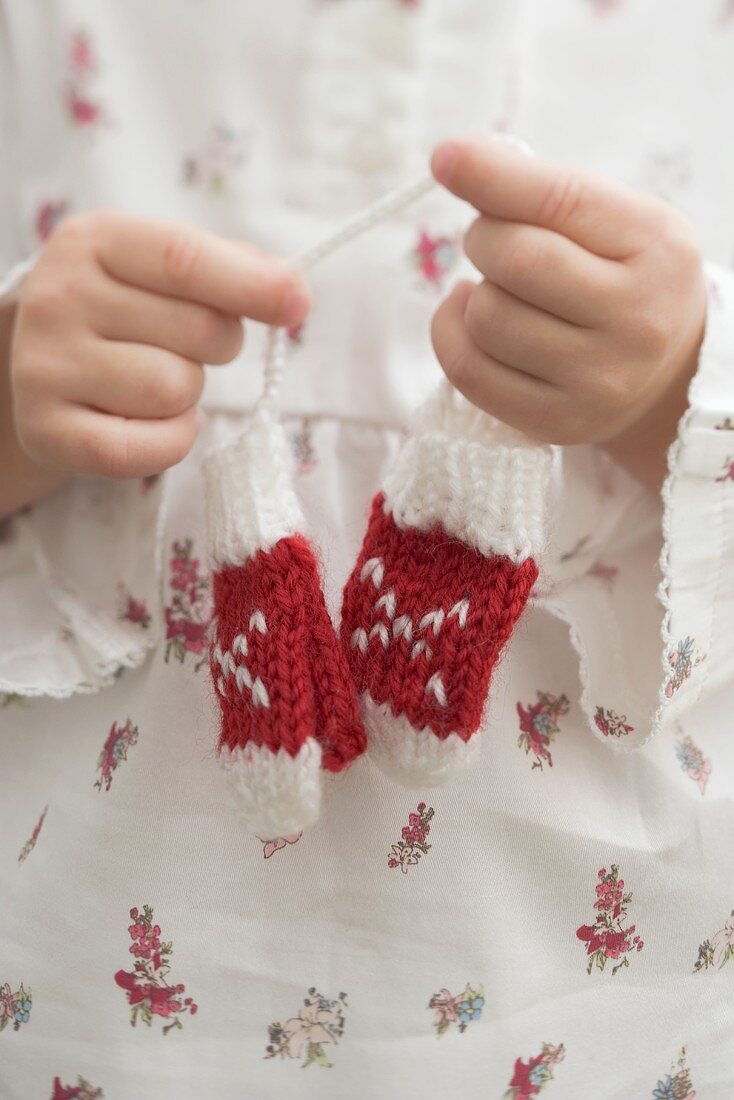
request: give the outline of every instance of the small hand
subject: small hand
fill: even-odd
[[[497,140],[470,137],[445,143],[434,151],[431,168],[437,180],[480,212],[464,237],[466,254],[484,277],[478,285],[462,280],[438,308],[431,327],[434,349],[449,380],[472,402],[508,424],[544,441],[561,444],[599,442],[614,452],[615,443],[625,439],[635,451],[635,434],[670,419],[669,404],[685,405],[685,388],[695,369],[705,325],[706,297],[701,258],[690,223],[665,202],[606,179],[525,155]]]
[[[181,460],[192,446],[201,420],[196,408],[204,383],[203,364],[225,364],[236,356],[243,343],[243,317],[271,324],[293,325],[303,321],[311,304],[303,278],[285,263],[247,243],[227,241],[188,225],[102,211],[75,215],[58,224],[26,282],[15,322],[11,350],[11,386],[16,434],[23,449],[34,463],[59,475],[80,473],[130,479],[157,473]]]

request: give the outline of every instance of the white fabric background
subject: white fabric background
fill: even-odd
[[[618,1100],[650,1096],[685,1043],[699,1100],[728,1100],[732,1092],[734,964],[693,975],[698,945],[722,928],[733,906],[734,755],[728,724],[732,695],[732,482],[717,482],[730,446],[716,424],[734,412],[732,274],[711,268],[716,283],[707,346],[667,491],[669,635],[661,639],[661,505],[588,447],[559,452],[551,508],[555,521],[538,604],[525,618],[496,677],[479,766],[464,782],[443,792],[405,792],[362,761],[333,785],[319,826],[269,859],[232,817],[214,756],[215,716],[204,669],[164,659],[162,608],[171,598],[167,562],[174,540],[190,536],[204,554],[201,453],[216,436],[234,430],[258,388],[263,336],[255,327],[238,362],[211,371],[205,402],[211,424],[192,455],[147,495],[137,485],[115,497],[84,480],[29,513],[0,547],[0,596],[6,629],[0,647],[5,708],[0,711],[0,980],[34,988],[30,1021],[0,1034],[0,1092],[9,1099],[51,1096],[54,1076],[71,1085],[80,1074],[114,1100],[313,1097],[503,1096],[516,1058],[530,1059],[545,1041],[567,1045],[548,1096]],[[734,24],[722,2],[559,0],[518,5],[476,0],[285,0],[277,6],[191,0],[103,5],[74,0],[35,5],[8,0],[0,6],[0,195],[0,271],[35,254],[39,204],[64,201],[70,211],[109,206],[183,219],[289,254],[313,242],[358,207],[422,171],[432,142],[450,133],[501,125],[522,134],[544,155],[570,160],[662,193],[694,217],[707,258],[726,265],[734,253],[734,155],[728,133],[734,77]],[[314,272],[316,309],[291,357],[284,401],[294,432],[310,427],[315,466],[298,480],[333,610],[360,540],[367,506],[409,413],[437,376],[427,326],[441,292],[421,278],[410,257],[419,229],[454,235],[467,225],[472,211],[437,192]],[[130,1025],[128,1006],[112,975],[129,964],[128,909],[148,902],[173,948],[172,975],[201,1006],[179,1032]],[[268,1023],[294,1015],[311,985],[328,996],[349,993],[346,1029],[328,1069],[264,1060]],[[646,942],[627,970],[590,974],[576,928],[592,921],[597,870],[616,862],[633,896],[629,914]],[[539,772],[518,746],[517,702],[532,703],[536,690],[566,692],[572,704],[553,746],[554,767]],[[227,170],[223,191],[182,182],[183,160],[200,153],[217,118],[243,134],[243,163]],[[82,27],[92,39],[98,64],[85,90],[102,107],[99,125],[75,127],[65,108],[69,32]],[[457,991],[483,981],[487,1005],[466,1033],[435,1038],[427,1000],[444,985]],[[672,698],[671,722],[646,746],[669,647],[688,635],[705,656]],[[406,875],[387,867],[387,854],[420,797],[435,808],[431,851]],[[111,724],[130,716],[141,732],[106,793],[93,788],[96,760]],[[83,640],[73,617],[88,606],[124,665],[147,661],[108,688],[109,657]],[[713,766],[705,796],[681,769],[674,748],[681,734],[692,736]],[[597,704],[627,714],[635,734],[614,744],[590,732]],[[117,619],[118,582],[146,600],[154,618],[147,632]],[[97,694],[18,705],[14,692],[78,691],[80,684],[104,688]],[[18,853],[46,804],[49,810],[36,846],[19,866]],[[613,583],[587,574],[599,562],[620,570]],[[589,668],[583,713],[578,650]]]

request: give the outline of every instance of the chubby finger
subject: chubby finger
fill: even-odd
[[[470,338],[482,352],[503,364],[557,385],[563,385],[584,367],[591,355],[591,337],[587,330],[583,329],[518,299],[500,287],[484,281],[472,289],[467,298],[464,313],[464,323]]]
[[[625,266],[592,253],[565,237],[550,230],[526,223],[506,221],[481,215],[470,226],[464,237],[464,248],[469,259],[485,277],[514,296],[574,324],[592,327],[606,320],[615,301],[620,299],[629,279],[629,272]]]
[[[202,426],[205,416],[197,409],[192,409],[177,417],[161,420],[126,419],[78,405],[56,404],[45,410],[39,409],[34,429],[23,442],[30,454],[42,465],[61,473],[72,473],[123,479],[146,477],[158,473],[180,462],[189,452]]]
[[[456,195],[491,217],[537,225],[561,234],[599,255],[615,259],[629,258],[650,242],[652,214],[660,221],[663,204],[619,183],[567,166],[560,166],[538,157],[528,157],[510,145],[487,136],[474,136],[445,142],[434,150],[430,163],[435,178]]]
[[[546,438],[543,433],[546,422],[552,414],[558,399],[557,392],[550,383],[501,363],[478,348],[468,333],[464,319],[468,299],[473,289],[473,283],[460,282],[435,312],[432,322],[431,335],[434,351],[448,379],[470,402],[511,426],[541,438]]]
[[[285,262],[243,242],[227,240],[187,224],[150,219],[111,212],[100,215],[95,230],[96,255],[107,272],[120,281],[164,295],[196,302],[239,317],[244,316],[269,324],[294,325],[303,321],[310,307],[309,291],[303,276]]]
[[[230,362],[241,350],[244,340],[243,323],[239,318],[197,303],[168,297],[118,282],[111,278],[106,278],[95,303],[94,326],[98,335],[109,339],[149,345],[165,349],[192,360],[211,365],[222,365]]]
[[[204,387],[204,372],[201,364],[164,349],[142,344],[95,339],[81,345],[76,356],[76,370],[71,391],[67,381],[64,396],[67,400],[122,417],[145,419],[175,418],[197,404]]]

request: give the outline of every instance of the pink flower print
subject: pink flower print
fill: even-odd
[[[627,723],[626,715],[620,716],[613,710],[597,706],[595,711],[594,720],[596,725],[605,737],[623,737],[634,731],[634,727]]]
[[[210,613],[208,600],[209,592],[209,578],[200,574],[200,559],[193,557],[193,539],[187,538],[173,542],[170,564],[170,576],[171,600],[165,609],[166,639],[165,661],[169,661],[172,656],[183,663],[188,653],[202,656],[195,666],[196,672],[205,663]]]
[[[68,79],[65,91],[65,102],[70,119],[80,129],[92,129],[102,124],[108,124],[110,120],[101,104],[96,98],[92,90],[98,67],[92,40],[84,30],[79,29],[70,34],[67,57]]]
[[[286,331],[288,339],[292,344],[300,346],[303,342],[303,338],[305,329],[305,322],[288,327]]]
[[[132,942],[129,950],[136,960],[132,971],[118,970],[114,976],[115,983],[125,991],[131,1011],[131,1025],[136,1026],[138,1018],[150,1028],[156,1015],[169,1021],[161,1028],[164,1035],[174,1028],[182,1028],[181,1017],[187,1012],[193,1016],[198,1011],[198,1007],[191,997],[183,997],[186,987],[182,984],[170,985],[167,980],[173,948],[172,942],[160,942],[161,928],[153,923],[153,911],[147,904],[141,913],[136,906],[129,911],[133,924],[127,928]]]
[[[23,846],[18,857],[18,863],[23,863],[35,846],[47,813],[48,806],[45,806],[36,824],[30,837]]]
[[[90,127],[99,122],[102,116],[99,105],[83,97],[72,86],[67,93],[67,108],[74,122],[81,127]]]
[[[212,125],[203,147],[199,153],[185,158],[183,166],[183,178],[186,183],[193,186],[199,186],[213,194],[225,194],[233,174],[247,159],[250,134],[245,130],[238,131],[221,121]]]
[[[45,201],[39,205],[36,213],[35,230],[37,239],[42,242],[46,241],[55,227],[68,211],[68,204],[64,201]]]
[[[725,923],[724,927],[720,930],[710,939],[705,940],[699,947],[697,960],[694,966],[694,973],[710,968],[721,968],[729,961],[734,958],[734,909]]]
[[[111,786],[114,772],[122,762],[126,761],[129,748],[137,743],[139,734],[138,728],[129,718],[122,727],[113,722],[102,749],[97,762],[98,777],[94,784],[95,789],[109,791]]]
[[[302,832],[269,840],[264,840],[258,837],[263,845],[263,854],[265,859],[271,858],[274,853],[283,849],[287,845],[292,845],[298,842],[302,836]]]
[[[710,760],[704,756],[701,750],[690,737],[687,736],[678,741],[675,751],[683,771],[687,774],[689,778],[696,782],[702,797],[705,793],[712,768]]]
[[[468,983],[463,992],[453,996],[445,987],[431,997],[428,1006],[434,1013],[433,1025],[436,1031],[439,1038],[455,1025],[460,1033],[464,1032],[471,1023],[477,1021],[481,1016],[485,1003],[484,991],[481,985],[475,989]]]
[[[96,66],[91,42],[88,34],[81,29],[71,34],[69,50],[69,60],[71,69],[77,76],[84,76],[95,71]]]
[[[531,767],[542,770],[544,760],[550,768],[554,765],[549,746],[559,731],[558,719],[568,713],[570,706],[569,698],[564,694],[555,696],[547,692],[536,691],[537,702],[524,707],[519,701],[516,705],[521,731],[518,741],[518,747],[524,748],[526,755],[532,754],[535,758]]]
[[[734,431],[734,422],[730,416],[726,416],[721,422],[715,425],[715,430]],[[732,0],[733,6],[734,4],[734,0]]]
[[[29,1021],[32,1004],[32,993],[30,987],[27,991],[21,983],[16,991],[12,991],[11,985],[7,982],[0,986],[0,1032],[12,1025],[13,1030],[18,1031],[22,1025]]]
[[[303,1057],[302,1069],[314,1064],[327,1068],[333,1068],[324,1050],[324,1045],[336,1046],[344,1033],[347,998],[345,993],[340,993],[337,1000],[329,1000],[312,987],[297,1015],[287,1020],[285,1024],[273,1023],[268,1027],[269,1040],[264,1058],[268,1059],[276,1057],[296,1059]]]
[[[77,1085],[73,1086],[66,1086],[62,1084],[60,1078],[56,1077],[53,1082],[53,1092],[51,1100],[103,1100],[103,1091],[94,1087],[82,1077],[77,1077]]]
[[[458,256],[458,238],[448,236],[434,236],[422,229],[419,232],[418,240],[411,254],[414,265],[428,284],[439,290],[444,280],[456,263]]]
[[[159,481],[161,476],[160,474],[152,474],[140,479],[140,489],[143,496],[147,495]]]
[[[694,639],[687,636],[678,642],[675,650],[670,651],[668,655],[668,662],[672,671],[665,687],[665,695],[669,699],[692,674],[693,669],[706,659],[706,655],[695,648]]]
[[[624,0],[588,0],[593,10],[598,16],[603,17],[611,14],[622,7]]]
[[[117,616],[121,620],[128,621],[147,630],[151,623],[151,617],[145,600],[134,598],[123,583],[119,581],[118,588],[120,599],[120,609]]]
[[[723,465],[723,472],[715,479],[717,483],[725,482],[730,480],[734,481],[734,456],[728,456]]]
[[[437,1030],[438,1035],[443,1034],[458,1018],[457,1001],[447,988],[442,988],[439,993],[433,995],[429,1003],[429,1008],[434,1009],[434,1026]]]
[[[690,1071],[686,1065],[686,1049],[683,1045],[677,1060],[673,1062],[671,1072],[658,1082],[652,1094],[652,1100],[695,1100],[697,1094],[693,1089],[690,1076]]]
[[[520,1058],[516,1059],[513,1076],[507,1091],[504,1095],[504,1100],[528,1100],[542,1091],[549,1082],[553,1080],[553,1068],[565,1059],[565,1048],[563,1043],[558,1046],[544,1043],[540,1054],[531,1058],[526,1062]]]
[[[419,802],[415,812],[410,813],[408,817],[408,824],[402,828],[401,839],[391,847],[391,851],[387,860],[389,868],[400,867],[403,873],[407,873],[409,867],[417,864],[422,856],[429,852],[431,845],[426,841],[431,827],[430,823],[434,815],[434,808],[426,808],[425,802]]]
[[[594,907],[597,911],[594,924],[580,926],[576,932],[576,937],[586,944],[588,958],[587,973],[590,974],[594,966],[603,971],[608,960],[622,959],[612,969],[613,977],[621,968],[629,966],[628,952],[643,950],[644,942],[636,932],[636,925],[623,926],[632,897],[632,892],[624,892],[624,880],[619,878],[617,865],[612,864],[609,873],[603,867],[598,874],[599,881],[595,889],[596,897]]]
[[[592,565],[587,572],[587,576],[589,576],[600,580],[610,588],[620,572],[617,566],[605,565],[597,560]]]

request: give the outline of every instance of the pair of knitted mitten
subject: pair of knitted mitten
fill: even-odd
[[[322,771],[340,772],[367,748],[377,766],[407,787],[448,783],[473,757],[493,669],[527,601],[538,575],[551,449],[534,444],[475,409],[444,383],[424,407],[374,502],[363,547],[344,591],[340,644],[325,606],[313,551],[301,533],[304,525],[291,480],[288,443],[279,424],[266,412],[255,413],[244,435],[207,458],[210,553],[215,566],[211,669],[222,718],[218,752],[237,794],[240,813],[249,828],[264,838],[297,833],[319,817]]]
[[[242,436],[210,454],[206,461],[209,545],[215,580],[210,669],[222,716],[217,750],[234,787],[246,827],[266,839],[298,833],[318,819],[323,771],[340,772],[368,748],[381,770],[410,787],[448,782],[473,756],[493,668],[533,589],[543,537],[544,504],[550,472],[550,449],[535,444],[472,407],[444,382],[419,413],[413,429],[374,502],[363,547],[344,592],[340,638],[336,634],[324,603],[314,554],[302,534],[303,520],[293,487],[290,450],[275,410],[287,343],[283,330],[270,328],[263,393]],[[378,200],[293,261],[304,270],[437,186],[428,175]]]
[[[470,762],[478,744],[475,734],[481,722],[493,668],[527,602],[538,574],[537,562],[544,543],[545,505],[551,466],[551,448],[536,444],[472,407],[445,382],[420,411],[415,426],[375,499],[361,552],[345,588],[341,628],[354,680],[359,690],[371,757],[386,774],[407,786],[438,785],[449,781]]]
[[[249,829],[267,838],[297,833],[319,817],[322,770],[338,772],[365,750],[365,739],[349,668],[326,608],[313,550],[301,533],[304,521],[292,485],[290,448],[281,426],[267,410],[257,410],[241,438],[214,451],[206,460],[209,549],[213,565],[214,618],[212,623],[210,657],[212,680],[222,713],[218,751],[236,795],[239,812]]]

